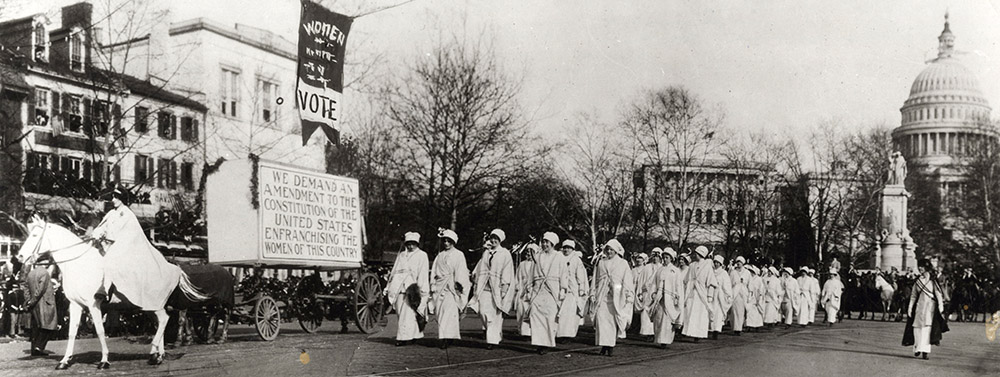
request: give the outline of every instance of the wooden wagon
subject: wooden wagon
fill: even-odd
[[[258,291],[251,295],[237,293],[233,315],[253,325],[261,338],[269,341],[277,337],[284,314],[295,313],[302,329],[312,334],[320,327],[324,319],[344,315],[333,311],[347,310],[360,330],[366,333],[377,331],[382,324],[386,301],[382,294],[383,282],[364,262],[362,256],[363,226],[357,180],[313,171],[294,166],[251,158],[247,160],[226,161],[207,177],[205,196],[209,263],[230,267],[241,267],[338,271],[356,276],[353,286],[347,293],[332,294],[309,290],[306,300],[293,300],[288,297],[274,297],[266,291]],[[209,338],[216,330],[218,313],[204,313],[205,321],[195,321],[196,332],[200,338]],[[305,284],[309,279],[301,279],[298,284]],[[301,307],[308,301],[310,308]]]

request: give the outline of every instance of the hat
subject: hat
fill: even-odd
[[[690,263],[691,262],[690,257],[688,254],[681,254],[679,257],[679,259],[683,259],[686,263]]]
[[[751,265],[746,265],[745,268],[752,273],[757,274],[759,274],[759,270],[755,266]]]
[[[785,272],[786,272],[791,275],[792,274],[794,274],[794,272],[792,268],[790,267],[784,267],[782,271]]]
[[[489,236],[493,236],[497,237],[500,242],[503,242],[505,239],[505,232],[500,229],[495,229],[490,232]]]
[[[576,246],[574,241],[572,240],[566,239],[568,240],[564,240],[562,244],[562,247],[567,247],[571,248],[575,250],[575,248]]]
[[[539,252],[540,248],[537,244],[531,243],[525,247],[525,253],[534,253]]]
[[[610,239],[605,245],[605,247],[610,248],[617,254],[620,256],[624,256],[624,249],[620,243],[620,242],[615,239]]]
[[[675,259],[677,258],[677,253],[672,248],[668,247],[662,251],[662,254],[668,255]]]
[[[450,239],[452,242],[457,244],[458,238],[457,234],[453,231],[449,229],[441,229],[438,234],[438,238],[443,238]]]
[[[420,234],[416,232],[408,232],[404,234],[404,244],[408,242],[419,243],[420,241]]]
[[[709,252],[708,248],[704,246],[698,246],[695,250],[696,253],[703,258],[708,256]]]
[[[553,245],[558,245],[559,243],[559,238],[555,233],[551,232],[545,232],[543,235],[542,239],[548,241]]]
[[[721,264],[724,264],[724,257],[723,257],[720,255],[715,255],[713,259],[716,263],[717,262]]]
[[[648,259],[648,255],[645,253],[640,253],[642,252],[638,253],[635,256],[636,259]]]
[[[742,256],[738,256],[735,258],[735,262],[744,263],[745,265],[746,261],[745,258]]]
[[[803,267],[800,267],[799,271],[804,271],[802,272],[808,271],[809,268],[805,266],[801,266]]]
[[[768,269],[768,270],[771,274],[778,275],[778,271],[774,266],[770,266]]]
[[[658,247],[655,247],[651,250],[650,255],[655,256],[660,254],[664,251],[662,249]]]
[[[839,277],[839,272],[835,269],[831,268],[829,272],[832,275],[838,275]]]

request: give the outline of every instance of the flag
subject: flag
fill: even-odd
[[[302,0],[302,6],[299,30],[297,79],[295,98],[302,126],[303,146],[307,143],[310,137],[317,128],[321,128],[332,143],[338,143],[340,109],[343,90],[343,72],[346,40],[353,18],[333,12],[308,0]]]

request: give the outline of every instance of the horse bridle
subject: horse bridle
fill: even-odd
[[[32,258],[36,259],[35,264],[37,264],[38,256],[46,254],[56,262],[52,254],[56,252],[64,251],[83,244],[91,242],[94,238],[87,236],[83,237],[80,242],[55,249],[48,249],[39,253],[41,245],[41,241],[44,237],[46,231],[50,223],[43,221],[44,224],[42,233],[39,237],[39,241],[36,244],[32,254]],[[71,261],[80,258],[88,252],[86,251],[77,256],[63,261],[61,262]]]

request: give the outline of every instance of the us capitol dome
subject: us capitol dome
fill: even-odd
[[[914,172],[937,176],[947,191],[948,182],[961,181],[961,172],[958,168],[980,143],[996,137],[996,132],[989,122],[991,109],[981,90],[977,77],[954,56],[955,37],[950,28],[946,13],[944,28],[939,37],[939,53],[914,80],[908,98],[900,110],[902,118],[901,126],[893,130],[892,135],[895,146],[905,157]]]

